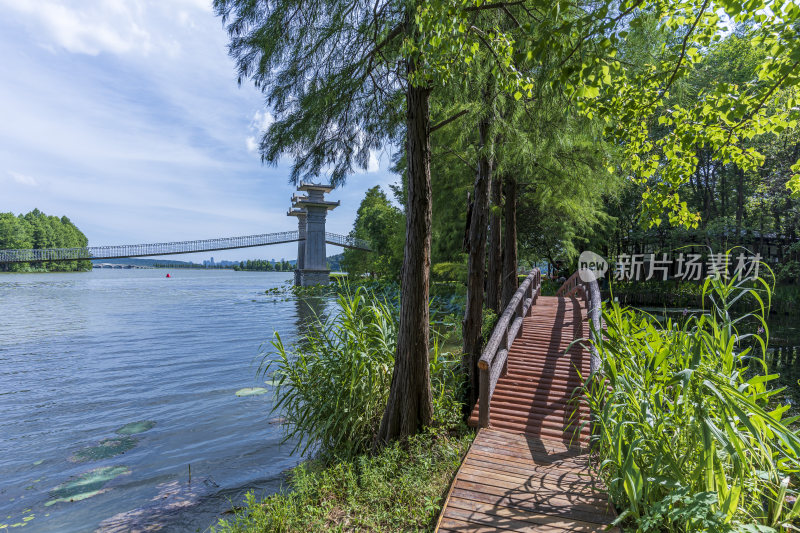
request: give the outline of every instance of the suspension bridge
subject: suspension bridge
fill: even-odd
[[[0,266],[19,263],[56,262],[87,260],[100,260],[185,254],[265,246],[293,242],[298,242],[297,268],[295,272],[295,284],[304,286],[329,283],[329,275],[326,257],[326,244],[352,249],[371,251],[367,242],[359,238],[326,232],[325,227],[327,212],[339,206],[339,201],[326,201],[323,196],[334,189],[327,185],[300,182],[299,190],[308,194],[292,196],[292,207],[286,215],[298,218],[298,230],[244,236],[173,242],[144,244],[63,248],[15,249],[0,250]]]
[[[49,261],[48,262],[129,258],[161,256],[265,246],[300,241],[301,237],[299,230],[255,235],[163,243],[65,248],[0,250],[0,264],[6,264]],[[351,249],[370,250],[367,242],[353,237],[325,232],[325,243]]]

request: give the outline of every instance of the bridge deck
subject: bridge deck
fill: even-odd
[[[578,300],[558,297],[539,297],[529,317],[524,319],[522,332],[509,349],[507,374],[498,380],[490,405],[491,425],[479,431],[452,485],[436,531],[447,532],[526,531],[531,532],[578,532],[603,531],[615,516],[606,494],[594,479],[587,451],[589,428],[579,428],[589,417],[585,407],[574,408],[570,401],[574,390],[580,383],[577,368],[585,375],[589,369],[589,354],[577,345],[568,348],[574,339],[589,336],[583,307]],[[478,426],[478,408],[477,404],[470,418],[470,425]]]

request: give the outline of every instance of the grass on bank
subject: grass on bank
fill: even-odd
[[[330,463],[312,461],[301,465],[292,471],[287,489],[259,501],[252,493],[247,496],[244,508],[231,519],[221,521],[213,531],[227,533],[279,531],[284,532],[339,531],[401,532],[433,530],[449,486],[473,438],[473,433],[466,431],[452,434],[441,430],[432,430],[400,443],[394,443],[375,455],[363,454],[347,460]]]
[[[287,489],[260,501],[248,494],[245,505],[232,519],[221,521],[214,531],[228,533],[250,531],[431,531],[450,484],[473,437],[461,419],[462,374],[458,355],[444,351],[438,327],[432,329],[430,367],[435,427],[405,441],[393,443],[373,454],[371,449],[388,396],[397,344],[397,311],[390,296],[359,286],[353,290],[340,286],[337,301],[338,312],[329,317],[318,317],[305,326],[306,332],[295,345],[286,346],[277,334],[262,369],[275,385],[275,408],[284,418],[284,433],[304,455],[314,458],[291,472]]]

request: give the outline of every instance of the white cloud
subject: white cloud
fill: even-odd
[[[7,172],[13,180],[17,183],[23,185],[34,187],[38,186],[38,183],[36,179],[30,176],[12,171]]]
[[[254,136],[250,136],[246,138],[246,145],[248,152],[256,154],[259,150],[259,144]]]
[[[368,164],[367,172],[375,172],[379,170],[380,164],[378,159],[374,152],[370,152],[370,156]]]
[[[255,129],[258,132],[263,134],[275,120],[273,115],[267,111],[257,110],[254,115],[251,124],[251,128]]]
[[[179,27],[192,29],[196,27],[192,13],[185,9],[194,9],[206,16],[211,7],[210,0],[173,0],[172,4],[153,0],[0,0],[0,5],[6,13],[18,13],[24,23],[35,26],[35,34],[44,40],[43,44],[50,49],[54,46],[63,48],[69,52],[94,56],[102,53],[150,55],[155,52],[163,52],[170,56],[177,56],[182,50],[180,44],[172,35],[174,28],[169,25],[163,25],[165,12],[169,13]]]
[[[142,27],[143,5],[139,2],[118,2],[110,0],[102,0],[71,5],[64,0],[0,0],[0,4],[8,11],[15,11],[41,27],[38,34],[47,36],[54,44],[74,53],[96,55],[102,52],[123,53],[134,51],[149,53],[152,48],[151,34]]]
[[[258,154],[259,152],[260,139],[269,127],[275,121],[274,117],[270,112],[263,110],[257,110],[254,114],[248,129],[255,134],[246,138],[246,146],[249,153]]]

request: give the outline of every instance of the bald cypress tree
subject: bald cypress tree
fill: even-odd
[[[432,88],[427,77],[418,75],[423,58],[415,45],[417,36],[414,14],[420,2],[292,1],[215,0],[214,9],[226,25],[230,37],[229,52],[237,63],[239,84],[249,80],[264,92],[266,104],[276,117],[260,141],[262,160],[273,165],[284,155],[294,159],[290,180],[296,182],[329,172],[332,185],[340,185],[357,168],[367,168],[371,151],[390,143],[406,146],[407,166],[406,238],[401,283],[400,330],[390,397],[377,439],[382,442],[414,433],[432,420],[432,405],[428,364],[429,313],[428,308],[431,241],[430,122],[429,100]]]

